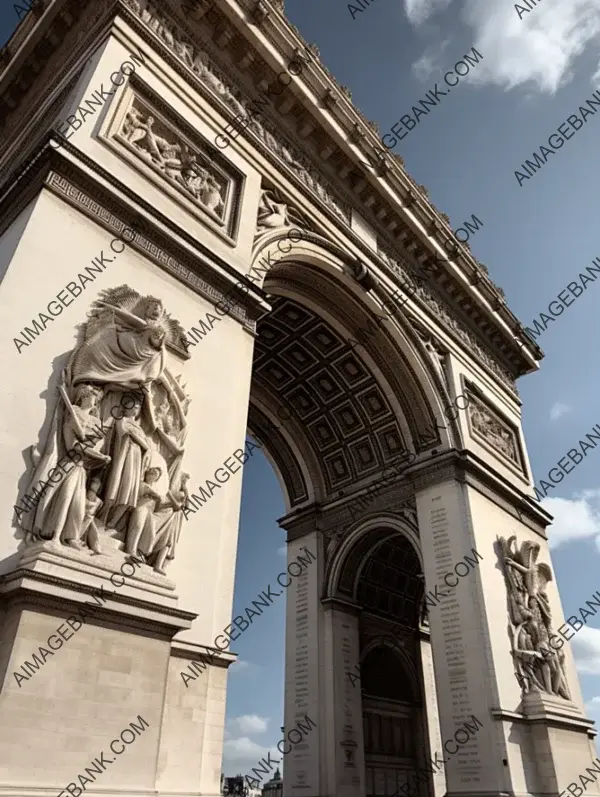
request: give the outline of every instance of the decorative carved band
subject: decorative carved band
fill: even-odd
[[[494,373],[496,377],[514,393],[519,395],[513,378],[508,371],[499,364],[491,352],[482,346],[475,337],[455,315],[432,294],[421,282],[416,280],[411,271],[419,271],[405,261],[402,264],[396,259],[380,248],[378,254],[385,264],[401,279],[402,283],[410,286],[412,295],[417,297],[432,311],[435,318],[450,334],[454,334],[460,341]]]
[[[343,208],[332,197],[331,192],[324,187],[324,181],[307,158],[296,150],[292,144],[281,142],[281,132],[265,120],[264,115],[259,118],[249,108],[250,103],[243,97],[238,89],[227,84],[227,78],[212,64],[200,45],[186,36],[177,23],[168,19],[158,11],[156,7],[147,0],[122,0],[177,58],[200,84],[237,115],[241,115],[250,119],[248,130],[257,137],[294,172],[295,176],[330,209],[348,225],[350,217],[350,208]]]

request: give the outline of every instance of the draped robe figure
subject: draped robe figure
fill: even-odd
[[[133,406],[125,411],[124,417],[116,421],[113,428],[112,459],[105,487],[103,515],[108,526],[115,528],[126,515],[137,507],[139,487],[150,456],[150,442],[138,422],[141,406],[137,399]]]
[[[85,511],[87,471],[105,466],[111,458],[99,451],[102,441],[98,433],[99,424],[98,404],[101,391],[89,385],[81,385],[74,393],[74,402],[70,401],[64,388],[61,384],[59,402],[55,411],[50,434],[50,445],[41,458],[34,449],[35,470],[28,489],[32,492],[37,483],[46,483],[36,507],[26,515],[22,524],[31,540],[48,539],[78,547],[81,528]],[[59,482],[50,481],[47,476],[65,452],[78,451],[79,459]],[[76,444],[86,440],[86,436],[99,438],[93,445],[75,449]],[[58,426],[57,419],[61,420],[59,430]]]
[[[166,561],[174,559],[176,543],[178,542],[183,520],[183,515],[182,511],[189,497],[186,486],[189,474],[181,473],[180,489],[174,492],[169,490],[166,497],[156,512],[154,522],[152,526],[152,536],[146,531],[142,533],[139,545],[139,551],[154,568],[156,572],[164,575]]]
[[[162,374],[164,367],[164,350],[165,330],[159,323],[163,310],[159,300],[146,300],[143,318],[121,308],[109,307],[95,314],[94,321],[102,325],[88,337],[75,353],[73,361],[74,385],[83,382],[115,383],[124,388],[135,388],[155,380]],[[98,302],[101,307],[105,304]]]
[[[498,539],[503,558],[509,602],[511,643],[515,666],[515,673],[524,692],[538,689],[570,701],[570,692],[567,684],[563,652],[552,648],[549,641],[553,634],[550,607],[545,588],[552,579],[552,573],[548,564],[536,562],[540,549],[540,544],[526,541],[517,549],[515,535],[507,540],[503,538]]]
[[[97,554],[120,555],[126,542],[130,551],[141,550],[157,572],[163,574],[166,558],[172,558],[181,526],[180,498],[183,493],[182,461],[187,427],[186,415],[190,400],[179,380],[166,366],[166,342],[185,358],[185,334],[182,326],[165,312],[161,301],[123,286],[105,289],[93,303],[84,326],[82,343],[75,347],[59,379],[58,394],[46,439],[32,449],[33,467],[24,496],[14,511],[28,545],[45,539]],[[163,479],[159,490],[154,491],[146,473],[158,467]],[[71,470],[57,466],[71,456],[70,450],[77,450]]]

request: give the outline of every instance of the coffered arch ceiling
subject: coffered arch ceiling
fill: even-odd
[[[263,442],[283,486],[288,510],[352,492],[378,475],[405,451],[416,452],[444,445],[435,431],[440,413],[436,396],[414,333],[399,346],[384,329],[377,329],[364,345],[356,346],[357,329],[367,327],[369,312],[359,290],[352,293],[341,279],[309,263],[289,260],[272,268],[263,285],[273,310],[257,323],[248,424],[250,432]]]

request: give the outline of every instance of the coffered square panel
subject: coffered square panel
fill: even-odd
[[[274,413],[283,405],[293,416],[286,421],[280,411],[278,415],[282,428],[288,423],[300,423],[316,457],[320,460],[326,482],[331,490],[349,482],[378,472],[405,448],[398,423],[383,392],[358,355],[324,320],[288,298],[274,296],[271,300],[273,311],[258,323],[255,350],[254,379],[259,383],[263,393],[272,397]]]

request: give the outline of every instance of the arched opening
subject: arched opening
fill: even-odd
[[[333,258],[319,265],[316,256],[303,262],[284,261],[272,269],[264,283],[272,310],[257,323],[249,403],[248,434],[259,443],[279,480],[287,510],[278,523],[287,533],[287,556],[280,567],[284,574],[285,627],[285,717],[272,717],[272,726],[283,724],[285,735],[306,716],[319,727],[273,761],[283,770],[283,794],[332,793],[343,780],[372,797],[390,795],[410,779],[429,750],[424,729],[424,702],[420,683],[419,626],[422,586],[421,564],[412,542],[419,536],[410,485],[406,481],[404,508],[392,508],[389,522],[355,532],[356,519],[372,515],[375,507],[352,509],[352,502],[380,481],[384,472],[395,474],[386,486],[403,484],[405,469],[448,444],[438,431],[441,403],[436,395],[436,373],[416,333],[400,319],[377,329],[357,347],[357,328],[368,326],[373,300]],[[242,528],[237,554],[248,550],[243,538],[251,474],[244,472]],[[347,677],[353,660],[360,669],[362,687],[351,691]],[[410,525],[412,543],[394,527],[399,518]],[[298,565],[305,550],[310,552],[309,564]],[[426,786],[421,788],[420,797],[429,797]],[[356,608],[360,616],[356,623],[351,616]],[[253,483],[254,501],[260,501]],[[388,501],[384,489],[380,503]]]
[[[361,569],[356,586],[356,601],[360,608],[359,630],[361,655],[360,674],[363,722],[366,797],[380,797],[396,794],[403,785],[410,784],[412,790],[424,746],[423,699],[420,678],[421,666],[419,624],[423,585],[420,561],[411,543],[401,535],[395,535],[373,545]]]

